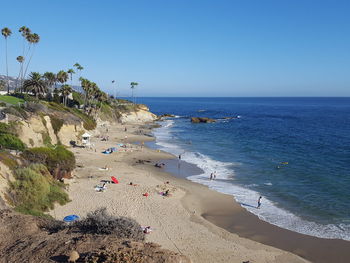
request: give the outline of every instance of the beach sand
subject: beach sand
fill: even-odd
[[[70,180],[68,190],[71,201],[64,206],[57,206],[50,214],[57,219],[62,220],[64,216],[71,214],[83,216],[99,207],[106,207],[109,212],[115,215],[131,217],[138,221],[142,226],[151,226],[152,232],[146,236],[146,241],[158,243],[163,247],[180,253],[190,257],[193,262],[277,262],[281,263],[306,262],[306,260],[289,252],[259,243],[260,242],[276,246],[274,242],[268,242],[274,239],[287,245],[283,249],[305,256],[305,252],[296,245],[297,249],[282,240],[296,239],[289,231],[273,234],[275,230],[280,228],[261,221],[235,203],[232,197],[213,191],[202,185],[194,183],[182,178],[175,177],[152,165],[158,160],[175,158],[170,154],[144,147],[140,144],[129,144],[133,142],[145,142],[153,139],[148,136],[142,135],[139,131],[147,134],[151,131],[138,125],[127,125],[128,132],[123,131],[125,126],[116,124],[108,127],[108,133],[105,127],[99,127],[92,138],[93,148],[87,149],[71,148],[76,155],[77,163],[74,179]],[[96,192],[93,188],[103,180],[110,180],[110,176],[115,176],[120,184],[107,184],[107,189],[103,192]],[[122,148],[111,154],[107,155],[100,153],[108,147],[116,147],[117,143],[126,143],[127,149]],[[317,247],[310,251],[309,247],[318,244],[313,240],[308,240],[306,235],[303,240],[309,245],[306,257],[317,255]],[[109,136],[109,141],[102,141],[95,136],[99,134]],[[171,196],[167,197],[158,194],[167,190],[170,191]],[[108,172],[98,169],[108,165]],[[237,222],[231,221],[237,214]],[[258,231],[260,227],[264,230]]]

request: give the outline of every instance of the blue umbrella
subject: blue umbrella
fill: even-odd
[[[63,221],[66,222],[72,222],[80,218],[79,216],[75,215],[69,215],[65,217],[64,217]]]

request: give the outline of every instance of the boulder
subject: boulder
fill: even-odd
[[[163,114],[158,116],[160,118],[173,118],[176,116],[172,114]]]
[[[212,123],[216,122],[215,120],[210,118],[204,117],[191,117],[191,122],[194,123]]]

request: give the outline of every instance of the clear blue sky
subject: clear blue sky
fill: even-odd
[[[111,79],[117,81],[119,95],[130,96],[129,82],[138,81],[137,96],[350,96],[350,1],[330,0],[239,0],[142,0],[105,1],[71,0],[50,1],[46,0],[20,1],[13,0],[1,2],[0,28],[8,26],[14,33],[9,40],[10,72],[13,76],[19,71],[15,57],[21,54],[21,37],[17,31],[20,26],[25,25],[41,36],[41,40],[36,49],[30,69],[38,72],[66,70],[78,61],[84,68],[83,76],[94,81],[105,91],[111,92]],[[4,51],[4,39],[0,40],[0,73],[5,74]]]

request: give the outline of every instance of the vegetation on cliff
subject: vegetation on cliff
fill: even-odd
[[[56,202],[62,205],[69,201],[68,195],[62,188],[63,185],[59,182],[53,179],[48,170],[43,164],[32,164],[27,167],[14,170],[15,181],[10,182],[10,195],[14,206],[17,211],[27,214],[38,215],[43,215],[43,212],[53,208]]]
[[[37,163],[44,164],[50,172],[54,179],[60,179],[65,176],[69,175],[71,171],[75,168],[75,157],[73,153],[65,148],[63,145],[58,145],[52,148],[48,147],[39,147],[31,148],[27,149],[21,154],[22,158],[32,163]]]
[[[18,137],[13,134],[13,127],[10,125],[4,123],[0,123],[0,149],[8,149],[12,150],[23,151],[26,147],[26,146]]]

